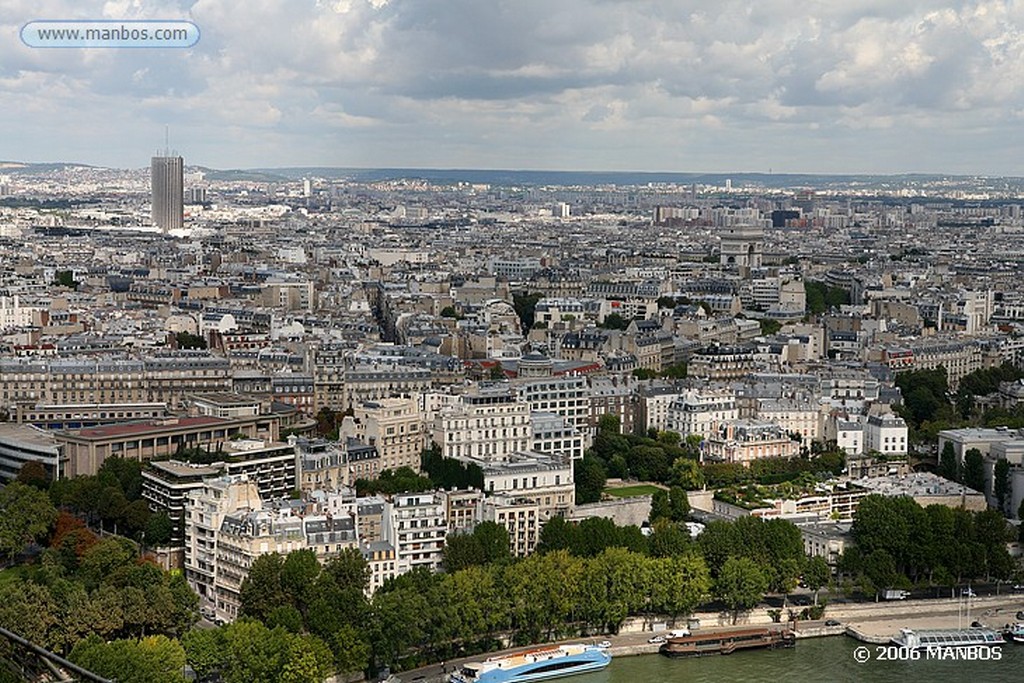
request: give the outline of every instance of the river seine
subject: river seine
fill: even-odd
[[[607,669],[598,673],[575,676],[565,680],[575,683],[647,683],[651,682],[710,683],[743,682],[794,683],[841,682],[898,683],[961,681],[976,683],[1021,682],[1024,678],[1024,644],[1007,643],[991,651],[974,653],[976,661],[950,660],[949,656],[964,656],[949,652],[921,653],[917,661],[899,661],[898,657],[909,657],[906,651],[865,644],[845,636],[802,639],[790,650],[739,652],[728,656],[716,655],[697,658],[672,659],[658,655],[615,658]],[[867,661],[861,664],[858,659],[865,659],[865,651],[857,648],[867,648]]]

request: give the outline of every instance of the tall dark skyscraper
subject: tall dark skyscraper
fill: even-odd
[[[171,156],[166,151],[164,156],[154,156],[151,160],[152,221],[164,232],[183,228],[183,158],[179,156]]]

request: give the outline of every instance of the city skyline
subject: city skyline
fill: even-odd
[[[202,29],[201,41],[191,49],[34,49],[12,39],[1,48],[0,91],[8,104],[0,120],[8,134],[0,156],[10,161],[71,161],[131,169],[170,125],[177,144],[196,165],[217,168],[313,166],[364,168],[474,168],[603,171],[1019,175],[1016,130],[1024,104],[1020,8],[1005,2],[824,5],[797,13],[787,4],[645,2],[467,3],[459,1],[349,0],[332,4],[267,2],[245,14],[219,0],[53,4],[15,7],[3,21],[12,36],[27,22],[39,19],[188,19]]]

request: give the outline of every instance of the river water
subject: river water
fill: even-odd
[[[597,673],[575,676],[564,680],[574,683],[722,683],[731,682],[810,683],[824,682],[915,683],[922,680],[931,683],[984,683],[1019,682],[1024,680],[1024,644],[1008,643],[998,647],[1000,660],[955,661],[928,659],[924,652],[918,661],[878,660],[887,653],[883,646],[868,645],[845,636],[800,639],[792,650],[758,650],[697,658],[672,659],[659,655],[614,658],[607,669]],[[859,664],[855,651],[860,647],[866,647],[869,660]],[[902,652],[894,648],[888,654],[899,656]],[[988,656],[995,658],[995,651],[988,651]]]

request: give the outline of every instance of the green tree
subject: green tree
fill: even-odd
[[[54,631],[60,619],[60,611],[50,592],[45,586],[30,581],[13,581],[0,586],[0,625],[31,641],[46,647],[58,648],[54,638]]]
[[[173,524],[169,516],[164,512],[160,512],[151,515],[146,523],[145,532],[145,543],[150,546],[157,547],[167,544],[171,539],[173,528]]]
[[[808,588],[814,591],[814,605],[818,606],[818,597],[820,589],[827,585],[831,577],[831,571],[825,559],[821,556],[815,556],[807,559],[805,564],[803,573],[804,581]]]
[[[699,605],[710,597],[712,583],[706,563],[699,554],[691,552],[653,561],[653,574],[650,578],[650,606],[653,611],[670,615],[673,619],[682,614],[690,614]]]
[[[344,673],[361,671],[367,668],[370,660],[371,648],[361,630],[351,625],[346,625],[339,629],[332,635],[330,644],[337,670]]]
[[[312,597],[311,593],[314,589],[314,585],[321,572],[321,566],[313,549],[306,548],[289,552],[285,557],[280,567],[279,578],[280,587],[285,597],[286,603],[294,607],[301,613],[305,612]]]
[[[972,448],[965,453],[964,460],[964,468],[963,481],[964,485],[976,491],[985,492],[984,458],[981,452],[976,448]]]
[[[948,441],[944,444],[939,461],[939,469],[938,473],[945,478],[952,481],[960,481],[959,465],[954,446],[952,442]]]
[[[667,520],[671,518],[671,511],[668,493],[661,488],[653,493],[651,501],[651,507],[649,515],[649,519],[652,524],[659,520],[663,519]]]
[[[698,462],[695,458],[685,457],[677,457],[673,462],[670,471],[670,481],[673,486],[681,487],[686,490],[698,490],[704,487],[705,482],[703,473]]]
[[[11,560],[28,544],[45,537],[57,519],[57,511],[47,494],[33,487],[14,480],[0,490],[0,551]]]
[[[526,335],[533,326],[535,321],[535,307],[538,301],[544,298],[544,294],[540,293],[513,293],[513,307],[521,323],[523,334]]]
[[[176,333],[175,338],[176,347],[180,349],[207,349],[207,342],[203,337],[186,331]]]
[[[184,681],[183,671],[187,656],[179,642],[160,635],[147,637],[140,640],[117,640],[107,643],[94,634],[76,644],[68,658],[77,664],[99,675],[116,680],[120,683],[167,683]]]
[[[579,531],[578,527],[568,522],[563,517],[555,516],[545,522],[541,529],[536,552],[543,553],[563,550],[577,555],[576,549],[580,546]]]
[[[55,284],[69,288],[76,291],[80,282],[75,281],[73,271],[69,270],[57,270],[55,278]]]
[[[258,556],[253,562],[247,576],[243,579],[240,589],[240,614],[258,619],[264,619],[278,606],[286,603],[287,597],[281,582],[281,574],[284,558],[277,552]]]
[[[471,533],[449,533],[445,540],[445,545],[442,552],[442,566],[445,572],[452,573],[473,566],[484,564],[482,549],[478,540]]]
[[[1009,463],[1004,457],[996,461],[994,468],[993,490],[998,502],[998,506],[1001,513],[1006,511],[1007,496],[1010,491],[1010,481],[1009,476],[1010,468]]]
[[[630,321],[618,313],[612,313],[604,317],[606,318],[598,325],[603,329],[618,330],[624,330],[629,327]]]
[[[181,643],[186,653],[186,660],[201,681],[222,670],[225,666],[227,661],[224,629],[193,629],[184,634],[181,639]]]
[[[683,522],[688,521],[691,511],[688,494],[683,487],[675,486],[670,489],[669,495],[670,513],[670,518],[676,522]]]
[[[364,591],[368,588],[371,576],[371,569],[359,550],[354,548],[347,548],[325,562],[324,571],[332,577],[338,586],[344,589],[351,589],[359,591]]]
[[[883,549],[877,549],[868,554],[863,556],[863,573],[872,591],[877,594],[895,585],[899,580],[900,575],[893,557],[889,552]]]
[[[716,594],[733,613],[733,623],[736,623],[739,612],[751,609],[761,601],[768,587],[768,582],[764,573],[753,560],[743,557],[731,557],[724,562],[715,585]]]
[[[591,455],[585,455],[583,459],[577,464],[575,474],[575,504],[582,504],[596,502],[600,500],[607,479],[604,467],[599,459]]]
[[[43,491],[48,488],[50,481],[49,475],[44,465],[37,461],[32,460],[23,464],[19,469],[16,481]]]
[[[679,524],[666,521],[662,521],[653,527],[653,531],[648,539],[648,553],[655,558],[678,556],[688,552],[693,552],[694,544],[687,530]]]

